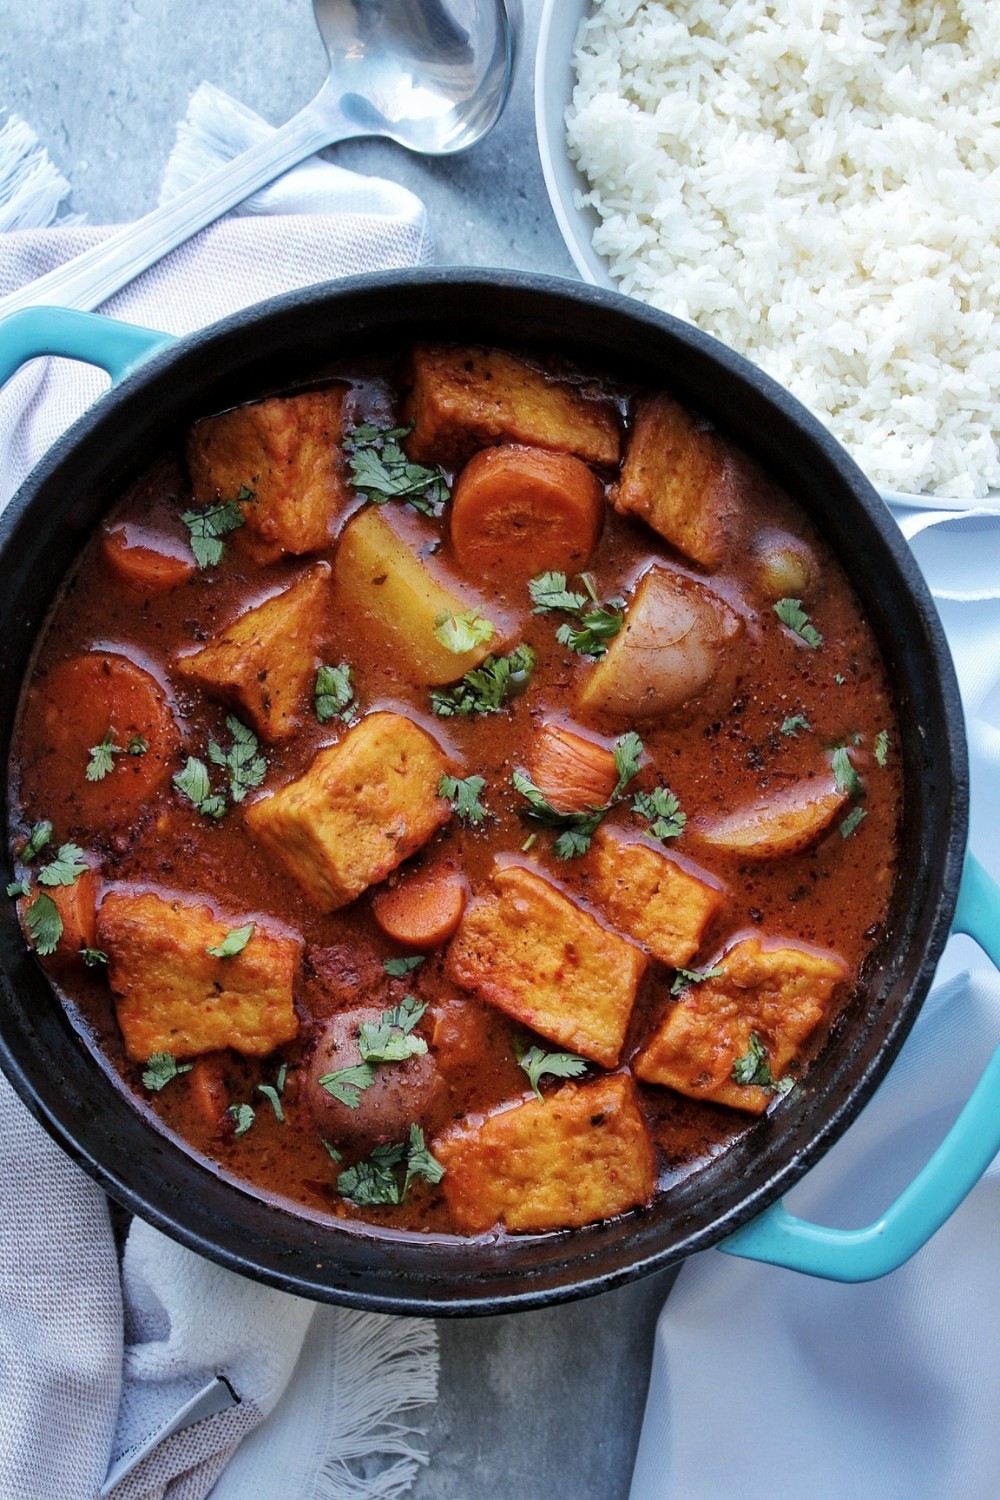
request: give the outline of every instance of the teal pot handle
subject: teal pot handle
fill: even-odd
[[[898,1268],[929,1240],[971,1191],[1000,1149],[1000,1051],[998,1047],[952,1128],[918,1175],[876,1221],[862,1228],[847,1230],[823,1227],[791,1215],[780,1201],[717,1245],[724,1252],[848,1284],[874,1280]],[[953,928],[972,937],[995,964],[1000,968],[1000,888],[971,854],[966,854]]]
[[[53,307],[35,307],[16,312],[0,322],[0,387],[27,361],[35,357],[60,356],[81,361],[104,368],[115,384],[150,355],[174,341],[173,336],[87,312]]]

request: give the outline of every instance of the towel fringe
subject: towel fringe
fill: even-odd
[[[84,222],[80,214],[59,214],[60,205],[70,192],[70,184],[54,165],[32,129],[16,115],[11,115],[0,127],[0,232],[50,227],[57,222],[63,227]]]

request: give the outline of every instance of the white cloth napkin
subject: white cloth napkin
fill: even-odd
[[[857,1286],[834,1284],[709,1250],[685,1264],[659,1318],[652,1377],[629,1500],[948,1500],[998,1500],[1000,1481],[1000,1158],[942,1230],[907,1264],[881,1281]],[[877,1218],[928,1158],[965,1102],[1000,1038],[1000,978],[968,939],[953,938],[944,954],[934,989],[907,1043],[875,1098],[836,1146],[785,1199],[791,1212],[834,1227],[858,1227]],[[970,745],[972,803],[970,847],[996,879],[1000,873],[1000,519],[979,514],[962,517],[901,513],[899,519],[936,598],[959,674]]]
[[[57,1149],[0,1077],[0,1495],[5,1500],[94,1500],[99,1492],[128,1500],[272,1500],[364,1500],[405,1494],[424,1455],[406,1414],[436,1396],[437,1352],[434,1324],[321,1307],[257,1284],[207,1262],[136,1220],[128,1235],[121,1271],[105,1199],[96,1186]],[[253,200],[254,217],[232,216],[203,232],[105,304],[108,315],[179,334],[274,293],[354,272],[399,267],[431,259],[424,207],[406,190],[313,160]],[[0,296],[94,244],[109,231],[70,223],[44,230],[66,189],[22,123],[0,129],[0,230]],[[4,503],[52,441],[100,392],[107,378],[77,363],[34,361],[0,392],[0,504]],[[168,194],[270,128],[207,85],[195,97],[167,178]]]

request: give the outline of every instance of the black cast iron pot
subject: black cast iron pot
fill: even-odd
[[[288,294],[179,341],[84,314],[33,308],[0,325],[0,380],[33,353],[62,353],[105,366],[119,381],[51,450],[1,516],[0,747],[7,762],[20,686],[47,609],[89,533],[121,489],[196,418],[318,376],[334,361],[400,350],[419,340],[464,341],[555,351],[587,369],[670,390],[753,453],[802,504],[837,552],[880,638],[901,724],[906,806],[899,876],[887,931],[866,971],[861,992],[794,1098],[647,1211],[576,1231],[485,1244],[326,1226],[262,1201],[212,1173],[148,1123],[88,1054],[20,935],[12,901],[0,908],[0,1064],[27,1105],[61,1145],[118,1201],[187,1245],[230,1267],[306,1297],[397,1312],[478,1313],[539,1305],[606,1289],[712,1245],[847,1281],[880,1275],[918,1247],[976,1180],[1000,1142],[983,1145],[979,1123],[963,1114],[970,1166],[957,1176],[936,1158],[921,1189],[919,1224],[908,1206],[851,1240],[789,1218],[777,1200],[844,1131],[885,1074],[919,1011],[955,913],[966,841],[967,773],[960,700],[943,633],[923,580],[880,499],[833,439],[782,389],[724,346],[679,322],[614,294],[518,273],[441,271],[362,277]],[[977,865],[968,865],[963,898],[966,931],[1000,911],[997,894]]]

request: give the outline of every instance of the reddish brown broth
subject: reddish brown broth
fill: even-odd
[[[168,784],[139,819],[115,830],[97,827],[80,806],[83,766],[59,761],[46,739],[42,704],[49,674],[63,660],[90,649],[117,651],[148,670],[165,688],[181,731],[182,754],[203,756],[210,736],[226,743],[225,708],[171,674],[171,664],[237,614],[302,574],[316,555],[257,566],[234,540],[219,566],[202,569],[170,593],[147,599],[123,587],[103,559],[100,535],[91,542],[51,616],[26,697],[12,761],[15,852],[38,820],[53,821],[53,847],[71,839],[98,858],[104,883],[146,886],[204,899],[221,912],[274,918],[304,939],[304,958],[295,996],[300,1036],[263,1061],[218,1053],[215,1081],[230,1104],[252,1103],[256,1120],[244,1136],[208,1124],[196,1104],[191,1074],[152,1094],[141,1082],[142,1067],[125,1059],[109,987],[102,971],[49,963],[52,979],[86,1043],[163,1128],[224,1174],[314,1216],[362,1217],[398,1229],[455,1232],[440,1190],[418,1183],[402,1206],[360,1211],[337,1195],[336,1168],[299,1093],[319,1022],[357,1003],[384,1009],[410,993],[435,1008],[459,999],[437,952],[402,979],[386,976],[381,961],[401,954],[371,918],[369,893],[332,915],[321,915],[289,875],[246,837],[239,808],[211,823]],[[898,744],[890,694],[877,645],[839,566],[798,507],[740,455],[739,540],[716,573],[701,574],[641,523],[607,510],[602,537],[587,569],[601,598],[628,597],[650,561],[660,560],[750,609],[742,657],[726,702],[637,725],[649,760],[635,786],[669,785],[688,815],[720,812],[815,772],[820,748],[847,743],[866,784],[865,820],[848,838],[833,830],[803,854],[752,864],[690,846],[683,833],[669,848],[724,881],[729,895],[691,966],[706,968],[738,937],[751,932],[832,951],[847,961],[852,980],[840,987],[835,1012],[844,1006],[888,908],[901,806],[901,775],[895,755],[877,767],[871,749],[880,730]],[[453,818],[415,859],[450,857],[463,870],[473,891],[485,885],[497,850],[519,854],[529,833],[508,780],[543,721],[566,719],[612,742],[629,725],[580,713],[574,691],[593,664],[556,643],[558,616],[533,614],[523,581],[506,588],[476,579],[478,589],[537,655],[530,686],[498,715],[440,719],[431,714],[427,688],[415,688],[349,618],[331,617],[317,660],[351,663],[361,711],[394,706],[417,720],[454,756],[456,775],[482,774],[491,823],[472,830]],[[456,1119],[483,1115],[531,1094],[512,1044],[525,1031],[498,1011],[463,996],[478,1013],[473,1045],[456,1046],[448,1059],[449,1112]],[[658,1148],[660,1190],[733,1142],[754,1123],[740,1112],[642,1084],[640,1098]],[[806,607],[824,642],[812,651],[783,626],[758,588],[753,538],[770,530],[802,540],[817,561]],[[124,522],[186,557],[189,543],[180,516],[192,503],[183,459],[175,454],[160,461],[117,502],[104,528]],[[267,750],[266,794],[303,774],[318,749],[346,733],[339,721],[321,725],[304,704],[300,731]],[[673,972],[653,961],[643,980],[621,1061],[627,1065],[668,999]],[[396,411],[392,389],[382,378],[337,371],[349,383],[348,422]],[[529,858],[583,904],[588,902],[586,861],[555,859],[549,833],[541,832]],[[394,516],[419,548],[437,545],[442,563],[450,564],[447,518],[432,522],[394,505]],[[275,1084],[281,1064],[288,1064],[280,1120],[256,1086]],[[793,715],[806,714],[811,732],[783,734],[780,726]],[[626,801],[608,815],[608,823],[636,827]],[[826,1038],[828,1024],[812,1038],[802,1068]],[[124,756],[113,774],[130,773]]]

